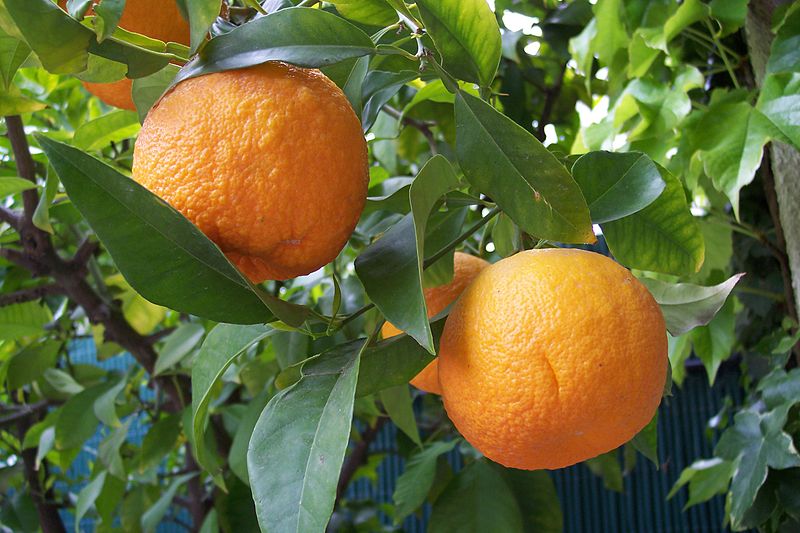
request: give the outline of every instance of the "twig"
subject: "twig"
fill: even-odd
[[[422,133],[428,143],[430,151],[434,155],[438,154],[438,149],[436,145],[435,135],[432,129],[433,123],[419,120],[406,116],[400,111],[389,105],[384,105],[382,109],[390,116],[401,121],[401,124],[413,127]]]
[[[88,262],[95,254],[99,248],[99,244],[86,237],[81,243],[71,261],[75,265],[84,268]]]
[[[0,295],[0,306],[3,306],[37,300],[46,296],[58,294],[63,294],[63,292],[59,286],[55,285],[42,285],[42,286],[21,290],[7,294]]]
[[[47,401],[44,400],[33,404],[24,404],[20,405],[15,409],[5,409],[12,411],[9,415],[0,418],[0,427],[4,427],[15,424],[21,420],[46,409],[51,404]]]
[[[20,217],[17,213],[10,209],[0,206],[0,220],[7,223],[14,228],[18,229],[20,221]]]
[[[545,100],[536,133],[536,137],[540,142],[544,142],[546,135],[544,130],[549,121],[556,102],[558,100],[563,85],[563,81],[566,71],[567,66],[565,62],[561,66],[559,74],[554,84],[545,91]]]

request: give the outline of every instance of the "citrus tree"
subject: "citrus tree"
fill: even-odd
[[[605,476],[619,476],[618,449],[641,453],[657,464],[655,408],[685,377],[684,363],[692,353],[702,361],[711,384],[726,359],[741,366],[746,400],[714,418],[715,457],[702,457],[682,474],[672,493],[688,487],[690,505],[726,493],[726,518],[734,529],[797,530],[800,480],[797,305],[800,292],[800,198],[796,176],[800,143],[800,5],[771,1],[573,0],[336,0],[331,2],[274,0],[0,0],[0,107],[5,118],[0,140],[1,254],[0,349],[3,524],[14,531],[61,531],[91,516],[98,530],[153,531],[172,508],[184,508],[188,530],[267,531],[379,530],[379,512],[398,524],[430,502],[430,531],[558,531],[562,524],[553,485],[543,468],[560,468],[585,460]],[[342,498],[354,476],[373,473],[379,461],[367,448],[387,419],[401,430],[398,453],[408,461],[389,507]],[[121,373],[73,361],[71,348],[78,337],[92,337],[100,361],[128,352],[135,362]],[[99,431],[90,470],[76,479],[69,467]],[[455,475],[439,458],[457,446],[467,466]],[[134,427],[147,428],[141,443],[128,437]]]

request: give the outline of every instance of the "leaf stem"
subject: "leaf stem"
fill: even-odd
[[[734,86],[739,90],[740,85],[733,68],[730,62],[726,51],[726,47],[722,45],[713,29],[711,23],[707,20],[704,21],[710,33],[714,44],[720,52],[720,56],[728,72]]]

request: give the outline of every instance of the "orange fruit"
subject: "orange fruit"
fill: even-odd
[[[450,305],[489,263],[480,258],[457,251],[454,255],[454,276],[450,283],[430,288],[424,289],[424,296],[427,307],[427,316],[430,318],[438,314]],[[437,360],[435,359],[409,382],[416,387],[427,392],[441,394],[439,383],[438,368]],[[390,323],[386,321],[381,330],[383,338],[388,338],[402,333],[403,332]]]
[[[182,81],[150,110],[134,147],[133,178],[177,209],[211,239],[253,282],[306,275],[333,260],[347,241],[358,220],[366,200],[368,177],[367,146],[358,120],[343,92],[320,71],[274,62],[248,68],[215,73]]]
[[[603,255],[574,249],[544,249],[527,251],[500,261],[481,272],[451,310],[440,342],[439,376],[446,412],[463,436],[488,458],[506,466],[525,470],[562,468],[615,449],[632,438],[651,420],[661,400],[668,363],[665,323],[659,307],[645,287],[628,270]]]
[[[137,33],[166,42],[174,42],[189,45],[190,39],[190,30],[188,22],[183,18],[174,0],[127,0],[119,23],[119,27],[131,32]],[[107,104],[124,109],[136,110],[131,94],[132,80],[126,78],[120,81],[109,83],[99,83],[83,82],[86,90]],[[64,9],[66,4],[66,0],[61,0],[58,4]],[[91,9],[87,14],[92,14]]]

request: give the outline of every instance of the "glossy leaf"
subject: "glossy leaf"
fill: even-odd
[[[343,19],[325,11],[298,7],[280,10],[249,22],[227,33],[214,38],[206,44],[197,56],[182,69],[174,83],[193,77],[220,71],[257,65],[270,61],[282,61],[305,67],[317,68],[348,59],[373,54],[375,47],[368,35]]]
[[[220,321],[250,323],[266,322],[273,317],[249,283],[224,256],[221,251],[184,217],[146,189],[103,162],[72,147],[40,136],[39,141],[57,172],[71,200],[89,222],[133,288],[150,301],[170,308]]]
[[[673,284],[650,278],[640,278],[641,282],[646,286],[658,303],[664,316],[667,326],[667,330],[674,336],[682,335],[696,327],[708,324],[720,309],[735,286],[745,274],[741,273],[733,276],[724,282],[714,286],[707,287],[686,283],[679,283]]]
[[[655,201],[640,211],[621,219],[603,224],[602,228],[608,245],[615,258],[628,267],[676,275],[687,275],[698,271],[702,265],[704,257],[704,245],[702,235],[696,222],[689,209],[681,182],[660,166],[659,168],[662,178],[666,183],[665,189]]]
[[[90,151],[104,148],[113,142],[118,142],[128,138],[135,137],[139,130],[140,126],[135,113],[123,110],[117,110],[80,125],[76,131],[73,140],[73,145],[84,151]]]
[[[132,97],[135,104],[140,122],[144,122],[145,117],[151,108],[159,99],[171,84],[180,71],[179,67],[171,64],[153,74],[133,80],[132,87]]]
[[[619,219],[639,211],[654,201],[664,190],[665,184],[656,166],[650,158],[644,154],[635,152],[619,153],[601,151],[585,154],[579,158],[572,167],[572,175],[580,187],[590,211],[592,222],[597,224]]]
[[[383,405],[392,422],[412,440],[416,444],[421,447],[422,444],[414,415],[412,403],[413,401],[408,385],[400,385],[395,387],[391,387],[380,391],[380,398]]]
[[[684,509],[709,500],[719,494],[723,494],[727,491],[733,472],[733,463],[719,458],[696,461],[682,471],[680,476],[668,495],[668,499],[674,497],[681,488],[688,484],[689,488],[689,497]]]
[[[393,497],[395,508],[394,523],[399,524],[417,509],[422,506],[433,484],[436,471],[436,464],[439,457],[453,449],[457,445],[458,440],[436,442],[412,455],[407,462],[403,473],[398,477]]]
[[[433,354],[433,344],[422,287],[422,276],[425,240],[425,230],[430,214],[439,198],[458,185],[458,180],[449,162],[443,156],[435,156],[422,168],[409,189],[411,212],[395,225],[381,238],[368,247],[356,260],[355,269],[372,301],[390,322],[413,337]]]
[[[167,337],[163,346],[160,350],[154,368],[154,375],[158,375],[172,368],[178,364],[186,357],[202,338],[205,333],[205,330],[202,325],[194,323],[186,323],[181,325]]]
[[[259,523],[262,531],[300,532],[325,530],[334,506],[337,483],[349,438],[360,359],[365,342],[361,340],[344,345],[337,350],[340,357],[322,357],[311,360],[303,365],[301,380],[272,398],[258,420],[250,440],[247,456],[249,477]]]
[[[780,368],[773,371],[758,382],[758,389],[761,393],[765,404],[768,409],[773,409],[785,405],[793,406],[800,402],[800,369],[795,368],[787,372],[784,369]]]
[[[377,26],[387,26],[392,24],[398,20],[397,12],[384,0],[331,0],[339,13],[346,18],[362,24]]]
[[[456,98],[455,111],[458,161],[467,179],[474,187],[491,198],[526,232],[544,239],[571,243],[594,242],[588,208],[577,184],[559,161],[530,133],[479,99],[464,93],[459,93]]]
[[[481,533],[492,531],[511,533],[521,533],[523,529],[522,515],[514,495],[500,474],[485,458],[470,464],[456,475],[436,501],[431,514],[428,529],[429,533]]]
[[[777,30],[777,33],[773,41],[766,70],[768,74],[782,72],[796,72],[800,71],[800,10],[795,6],[787,11],[784,19]]]
[[[255,343],[264,338],[274,330],[270,327],[261,325],[241,326],[226,324],[218,324],[208,335],[202,345],[192,368],[192,428],[198,464],[210,472],[219,486],[225,487],[221,472],[215,471],[204,444],[204,434],[213,387],[234,359]]]
[[[488,87],[493,79],[498,67],[502,51],[500,32],[495,17],[484,0],[418,0],[417,5],[426,30],[431,36],[443,60],[443,67],[458,78]]]
[[[221,0],[193,0],[186,3],[189,18],[190,28],[191,51],[195,52],[204,41],[210,27],[220,13],[221,5]]]
[[[763,83],[756,108],[797,148],[800,148],[800,73],[780,73],[767,76]]]
[[[95,26],[97,37],[97,41],[101,42],[113,34],[118,26],[124,8],[126,4],[126,0],[104,0],[93,7],[95,18],[92,20]]]

